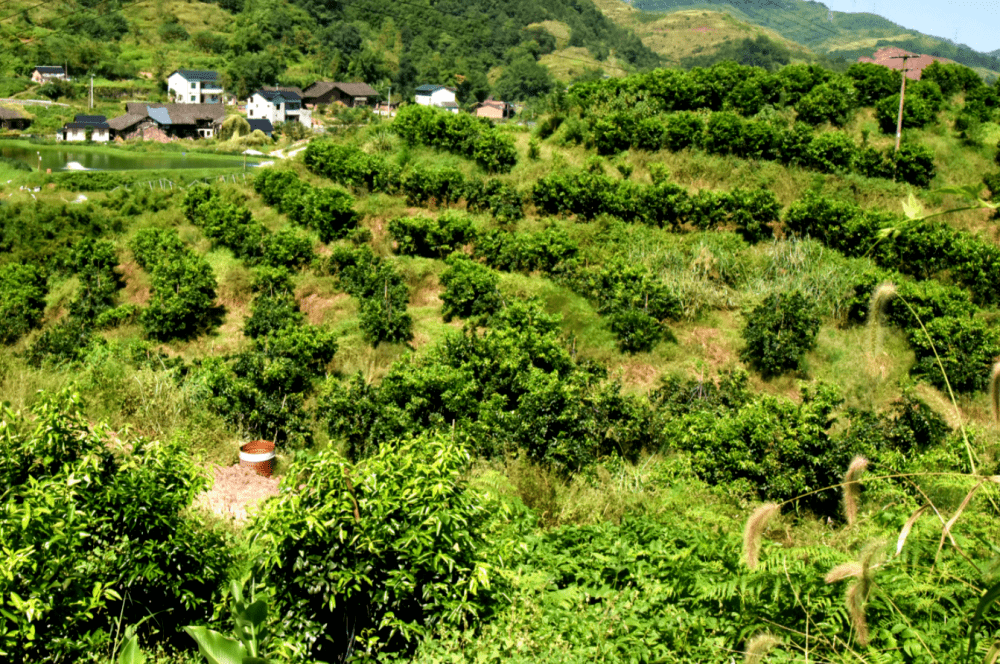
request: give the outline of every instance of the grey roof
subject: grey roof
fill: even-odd
[[[248,119],[247,121],[250,127],[251,132],[259,130],[269,136],[273,133],[273,127],[271,121],[267,119]]]
[[[74,124],[101,124],[107,122],[106,116],[102,115],[78,115],[80,114],[74,116]]]
[[[127,113],[108,120],[108,126],[116,131],[122,131],[131,127],[146,119],[147,115],[142,115]]]
[[[459,106],[457,103],[449,101],[445,101],[438,104],[439,107],[448,108],[458,108]]]
[[[430,94],[440,89],[447,89],[446,86],[440,85],[426,84],[420,86],[416,88],[416,93]]]
[[[170,125],[174,124],[169,113],[169,109],[165,108],[148,108],[147,111],[149,117],[160,125]]]
[[[218,81],[219,75],[217,71],[209,70],[191,70],[179,69],[172,73],[177,73],[189,81],[200,81],[213,82]]]
[[[130,102],[126,104],[126,113],[143,117],[150,117],[162,124],[187,125],[196,125],[200,121],[210,121],[215,122],[223,120],[226,112],[223,105],[219,104],[159,104],[140,102]],[[153,116],[153,111],[157,113],[157,117]],[[163,108],[163,112],[155,111]],[[162,121],[158,117],[162,117],[166,121]]]
[[[62,66],[38,66],[33,68],[40,73],[45,74],[64,74],[64,70]]]
[[[108,123],[104,122],[99,123],[83,122],[72,122],[64,124],[64,129],[85,129],[89,128],[98,129],[109,129]]]
[[[3,107],[0,107],[0,120],[26,119],[26,117],[21,114],[16,110]]]
[[[305,90],[302,96],[306,100],[320,97],[335,89],[340,89],[345,95],[353,97],[378,97],[379,93],[366,83],[319,82],[317,82]]]
[[[260,95],[265,99],[273,103],[280,103],[290,101],[301,101],[301,96],[292,90],[286,89],[271,89],[261,88],[254,93],[254,95]]]

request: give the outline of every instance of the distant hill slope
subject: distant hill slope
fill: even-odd
[[[788,48],[794,59],[810,60],[814,56],[810,49],[784,36],[778,31],[758,25],[725,12],[700,9],[688,9],[665,14],[642,11],[620,0],[594,0],[603,13],[618,24],[633,31],[653,51],[663,57],[666,64],[679,65],[683,60],[711,52],[727,42],[755,38],[762,35]]]
[[[1000,50],[988,54],[975,51],[969,47],[903,27],[875,14],[832,12],[822,3],[802,0],[634,0],[633,7],[649,12],[676,12],[681,10],[702,9],[725,12],[735,17],[775,31],[787,39],[808,47],[818,53],[850,60],[867,55],[884,46],[897,46],[911,51],[944,57],[976,69],[986,76],[1000,76]]]

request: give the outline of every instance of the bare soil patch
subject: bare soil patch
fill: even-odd
[[[260,476],[253,471],[236,464],[232,466],[214,466],[215,481],[212,488],[198,497],[196,503],[220,517],[233,519],[238,522],[245,521],[264,499],[278,494],[279,479]]]

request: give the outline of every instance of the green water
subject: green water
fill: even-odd
[[[149,170],[238,167],[243,165],[243,159],[239,157],[218,157],[192,153],[139,153],[125,152],[111,153],[77,149],[71,146],[29,146],[5,144],[0,140],[0,155],[21,161],[29,165],[32,169],[51,170],[55,172],[71,170]],[[71,167],[67,169],[67,164],[78,164],[81,168]],[[256,161],[247,160],[247,166],[255,165]]]

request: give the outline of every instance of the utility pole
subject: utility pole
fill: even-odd
[[[915,56],[907,54],[908,55],[894,56],[888,59],[903,59],[901,91],[900,94],[900,103],[898,113],[895,152],[898,152],[900,146],[904,103],[906,76],[907,71],[906,64],[908,59]]]

